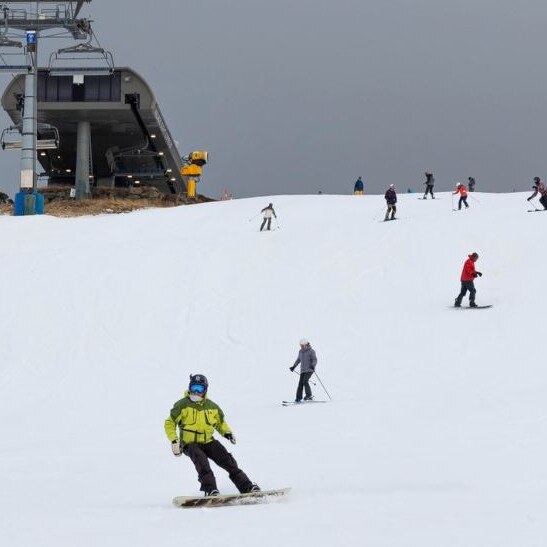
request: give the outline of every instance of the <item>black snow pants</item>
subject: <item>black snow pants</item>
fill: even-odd
[[[424,200],[428,194],[428,193],[431,194],[431,197],[434,198],[433,189],[433,185],[426,184],[426,188],[424,196]]]
[[[542,205],[543,205],[544,209],[547,209],[547,194],[544,195],[543,194],[539,200]]]
[[[462,203],[466,205],[464,206],[467,208],[469,207],[467,203],[467,196],[461,196],[459,200],[458,206],[458,210],[461,210],[462,204]]]
[[[260,231],[262,231],[267,222],[267,228],[265,229],[270,230],[271,228],[271,217],[269,218],[265,217],[260,228]]]
[[[229,477],[241,493],[245,493],[250,491],[253,485],[245,473],[239,468],[235,459],[218,440],[215,439],[208,443],[198,443],[188,444],[183,447],[183,453],[189,457],[193,462],[198,473],[198,479],[201,485],[200,490],[207,492],[217,488],[215,477],[211,469],[209,459],[210,459],[223,469],[229,473]]]
[[[470,304],[474,304],[475,300],[476,290],[474,285],[474,281],[461,281],[461,290],[455,301],[455,305],[460,305],[468,290],[470,294],[469,299]]]
[[[303,391],[305,391],[305,399],[312,399],[312,392],[309,383],[310,378],[313,374],[313,370],[312,372],[305,372],[300,374],[300,376],[296,394],[296,401],[301,401],[302,399]]]
[[[391,212],[391,219],[393,219],[395,218],[396,210],[396,205],[394,204],[388,204],[387,206],[387,210],[385,215],[385,219],[383,220],[388,220]]]

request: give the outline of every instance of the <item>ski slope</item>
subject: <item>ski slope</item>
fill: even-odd
[[[279,196],[86,218],[0,217],[0,252],[2,360],[0,366],[0,545],[14,547],[218,545],[275,547],[298,545],[400,547],[545,547],[547,539],[547,397],[547,370],[541,353],[546,331],[543,287],[547,274],[544,244],[547,214],[528,214],[527,194],[471,194],[469,211],[453,212],[451,194],[439,192],[437,200],[420,201],[417,194],[399,195],[399,221],[384,223],[382,196]],[[267,505],[181,510],[170,505],[173,496],[199,494],[195,471],[188,458],[174,458],[162,428],[173,402],[182,396],[191,372],[208,375],[210,398],[221,405],[239,443],[228,447],[250,478],[264,488],[293,487],[288,499]],[[299,338],[307,337],[318,353],[318,375],[334,400],[328,404],[282,407],[282,399],[293,399],[298,377],[287,369],[296,359]],[[477,304],[494,304],[487,310],[452,310],[463,262],[471,251],[478,252]],[[260,217],[249,220],[272,200],[280,229],[259,234]],[[224,471],[216,470],[220,491],[235,491]],[[327,398],[317,382],[315,397]]]

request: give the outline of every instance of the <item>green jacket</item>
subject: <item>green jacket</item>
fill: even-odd
[[[198,402],[193,402],[189,397],[189,392],[186,390],[184,398],[176,402],[171,410],[170,415],[165,421],[164,429],[167,436],[171,442],[179,440],[181,445],[196,443],[207,443],[213,441],[213,433],[215,428],[223,436],[232,431],[224,418],[224,413],[218,405],[205,396],[203,400]]]

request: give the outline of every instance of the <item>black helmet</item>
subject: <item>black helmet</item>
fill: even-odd
[[[535,178],[534,176],[534,182],[538,183],[540,182],[540,178],[536,176]]]
[[[190,375],[190,380],[188,388],[190,392],[198,393],[203,395],[207,392],[208,388],[208,383],[207,379],[204,375],[200,374]]]

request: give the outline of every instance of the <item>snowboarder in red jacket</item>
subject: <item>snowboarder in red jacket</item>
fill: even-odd
[[[482,276],[482,273],[476,270],[475,263],[480,256],[475,252],[467,256],[469,257],[464,264],[461,276],[461,289],[460,293],[455,300],[454,307],[461,307],[461,303],[468,290],[470,294],[469,298],[470,307],[477,307],[475,300],[476,290],[474,284],[474,279],[478,276]]]

